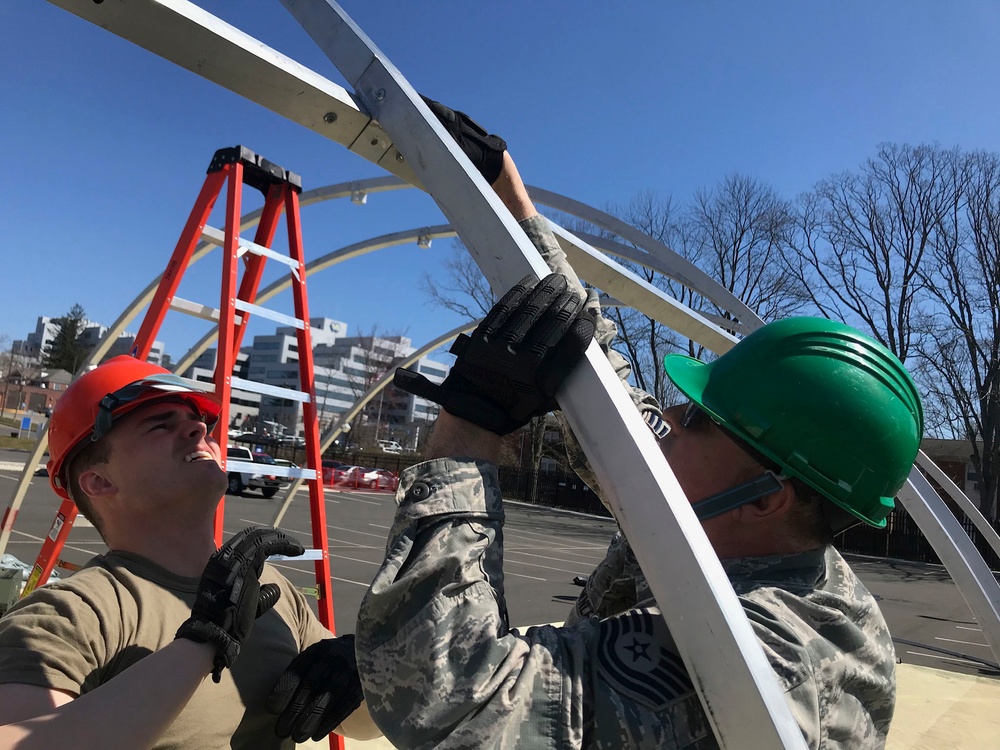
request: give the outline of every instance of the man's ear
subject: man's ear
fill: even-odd
[[[781,489],[743,506],[739,509],[743,512],[743,520],[773,520],[790,512],[796,503],[795,491],[790,481],[784,479]]]
[[[109,496],[117,492],[117,486],[109,479],[105,475],[101,469],[103,465],[99,464],[86,470],[79,475],[78,482],[81,490],[90,497],[104,497]]]

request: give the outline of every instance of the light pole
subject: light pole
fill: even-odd
[[[380,393],[379,405],[376,422],[374,439],[375,441],[376,448],[378,444],[378,439],[383,405],[384,393],[384,388]]]

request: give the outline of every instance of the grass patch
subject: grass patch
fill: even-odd
[[[0,435],[0,449],[7,450],[14,450],[33,451],[38,441],[34,438],[24,438],[10,437],[8,433],[7,435]]]

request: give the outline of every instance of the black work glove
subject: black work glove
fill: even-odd
[[[487,131],[463,112],[453,110],[442,104],[421,95],[422,99],[458,144],[462,150],[489,184],[493,185],[502,170],[504,152],[507,148],[506,142],[497,135],[487,134]]]
[[[278,716],[275,731],[280,738],[291,738],[298,744],[311,739],[317,742],[328,735],[361,705],[363,694],[356,664],[354,634],[322,640],[310,646],[293,660],[275,685],[267,700],[267,709]]]
[[[273,607],[280,597],[280,589],[274,584],[259,585],[259,579],[265,560],[272,555],[297,556],[303,554],[304,548],[298,541],[280,531],[269,528],[247,528],[235,535],[212,555],[201,577],[191,617],[180,626],[175,637],[215,645],[216,651],[212,680],[219,683],[223,668],[231,667],[239,654],[241,646],[248,636],[256,618]]]
[[[582,357],[595,331],[595,310],[586,310],[578,292],[570,288],[563,274],[551,274],[538,283],[531,275],[521,280],[492,308],[470,337],[462,334],[450,349],[458,358],[445,381],[438,386],[416,372],[400,368],[395,371],[394,386],[439,404],[448,412],[500,435],[505,435],[526,424],[531,418],[558,409],[555,392]]]

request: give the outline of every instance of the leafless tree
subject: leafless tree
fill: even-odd
[[[454,312],[470,320],[474,320],[486,314],[496,301],[495,296],[486,279],[461,241],[455,238],[452,243],[452,252],[443,265],[446,272],[443,276],[444,280],[433,278],[424,271],[420,288],[429,296],[429,305]]]
[[[665,353],[684,351],[693,355],[699,354],[694,344],[659,322],[632,308],[611,306],[604,308],[603,314],[617,325],[617,338],[611,345],[628,360],[632,368],[632,379],[636,386],[653,395],[662,403],[671,403],[678,398],[663,370],[662,363]],[[612,204],[606,207],[606,211],[639,229],[656,241],[674,248],[685,245],[687,239],[680,230],[672,198],[662,196],[651,189],[636,194],[626,205]],[[700,298],[685,286],[640,264],[622,259],[615,259],[620,264],[651,285],[662,290],[684,304],[695,307],[701,303]],[[594,233],[621,241],[604,230],[598,230]]]
[[[800,281],[781,261],[795,227],[790,206],[772,188],[755,179],[741,175],[729,175],[712,188],[697,191],[690,206],[676,211],[671,198],[663,198],[648,190],[637,194],[627,205],[608,208],[614,214],[690,260],[767,319],[790,315],[804,304]],[[657,397],[663,403],[672,403],[677,398],[662,368],[663,355],[677,350],[699,358],[707,355],[698,345],[634,310],[607,310],[606,314],[619,326],[619,348],[631,362],[636,385]],[[635,263],[624,263],[630,270],[692,309],[730,317],[727,312],[685,286]]]
[[[875,157],[866,161],[857,172],[846,172],[824,180],[800,199],[794,253],[789,255],[789,266],[799,280],[809,302],[824,316],[840,319],[863,327],[904,361],[909,357],[916,332],[914,324],[923,284],[922,268],[928,248],[936,242],[944,220],[960,199],[956,151],[946,151],[937,146],[881,144]]]
[[[822,314],[863,327],[904,361],[916,377],[925,403],[926,434],[971,441],[971,460],[979,475],[981,509],[995,517],[1000,476],[1000,189],[1000,157],[994,154],[963,152],[934,145],[883,144],[856,172],[846,172],[823,181],[800,199],[795,254],[788,261],[807,291],[807,298]]]
[[[971,441],[972,461],[979,476],[981,509],[993,518],[997,516],[1000,479],[1000,155],[978,152],[961,157],[955,154],[956,178],[960,196],[942,218],[930,250],[932,262],[921,267],[921,280],[929,298],[936,303],[927,318],[926,335],[918,345],[923,370],[937,377],[927,379],[930,407],[935,408],[945,429],[953,436]]]
[[[692,260],[767,321],[795,314],[803,307],[801,283],[782,260],[789,247],[795,225],[791,206],[768,185],[747,175],[731,174],[722,179],[714,188],[697,190],[683,226]],[[726,311],[719,310],[725,317],[729,317]]]

